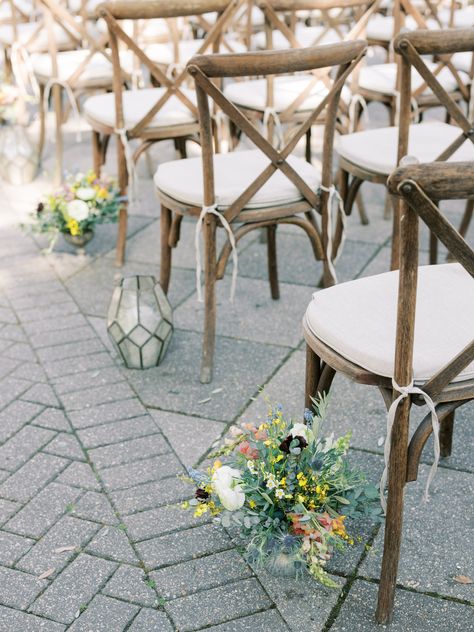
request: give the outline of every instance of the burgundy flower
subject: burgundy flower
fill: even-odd
[[[298,442],[298,447],[301,449],[305,448],[308,444],[304,437],[300,436],[294,437],[290,434],[283,440],[279,446],[280,450],[288,454],[290,453],[290,445],[295,438]]]
[[[199,500],[206,500],[208,497],[209,499],[209,493],[204,490],[205,489],[198,488],[195,493],[195,497]]]
[[[41,202],[37,205],[36,211],[39,216],[43,211],[44,209],[44,204]]]

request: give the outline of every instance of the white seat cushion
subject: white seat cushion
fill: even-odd
[[[352,163],[370,171],[388,176],[397,165],[398,127],[387,127],[358,132],[341,136],[337,139],[336,148],[339,155]],[[416,157],[421,163],[432,162],[461,134],[460,128],[440,122],[427,122],[410,126],[409,133],[408,155]],[[474,145],[470,140],[466,140],[448,161],[474,161]]]
[[[48,50],[49,46],[48,34],[44,24],[32,22],[26,22],[17,24],[17,37],[15,38],[12,25],[6,25],[0,26],[0,44],[6,46],[10,46],[15,42],[25,45],[28,44],[28,51],[43,51]],[[58,48],[63,50],[72,47],[73,41],[59,24],[55,22],[53,26],[54,37]],[[87,25],[88,33],[93,39],[97,39],[97,31],[92,23]],[[76,18],[78,24],[81,18]],[[35,35],[31,42],[30,38]],[[74,35],[79,35],[74,32]]]
[[[267,83],[265,79],[247,80],[227,84],[224,90],[224,95],[231,101],[240,106],[261,111],[265,110],[267,103]],[[308,84],[314,80],[314,76],[302,75],[292,75],[290,76],[278,76],[274,78],[273,89],[274,107],[277,112],[281,112],[291,104],[304,90]],[[310,95],[302,102],[297,111],[307,111],[315,109],[326,95],[329,89],[320,80],[312,87]],[[342,93],[342,99],[348,103],[351,97],[350,89],[344,87]]]
[[[341,41],[341,36],[333,29],[326,30],[326,27],[318,26],[306,26],[302,24],[297,24],[295,28],[295,37],[301,46],[308,47],[316,45],[336,43]],[[290,43],[280,30],[274,30],[272,38],[273,50],[283,50],[291,47]],[[252,36],[252,46],[254,49],[265,50],[267,46],[266,32],[262,31]]]
[[[215,154],[214,161],[215,190],[218,208],[223,209],[231,205],[235,200],[268,165],[271,161],[258,150],[234,151],[227,154]],[[155,187],[171,197],[186,204],[201,207],[203,203],[203,182],[201,158],[192,158],[160,164],[154,176]],[[300,192],[283,173],[278,170],[255,195],[245,208],[258,208],[288,204],[302,200]],[[316,190],[320,182],[320,174],[311,164],[297,157],[289,156],[288,161],[313,190]]]
[[[176,62],[174,47],[172,43],[158,43],[147,46],[144,52],[154,62],[165,65],[169,65]],[[203,44],[203,39],[198,39],[194,40],[181,40],[178,45],[179,63],[184,66],[198,51]],[[227,40],[232,47],[233,51],[237,53],[242,52],[246,50],[242,43],[228,37]],[[227,47],[221,44],[219,52],[224,53],[230,52]],[[208,47],[205,52],[206,55],[212,52],[212,47]]]
[[[340,284],[315,293],[306,311],[306,323],[316,337],[348,360],[377,375],[393,377],[395,348],[398,283],[399,273],[395,271]],[[425,382],[458,354],[473,338],[474,286],[473,278],[457,263],[420,267],[418,277],[413,368],[415,382]],[[456,381],[474,378],[474,362],[463,370]]]
[[[365,66],[361,69],[358,82],[359,88],[365,90],[391,96],[396,94],[397,67],[395,63],[390,63],[386,64],[378,64],[369,66]],[[437,79],[448,93],[459,89],[457,82],[450,70],[445,67],[436,75]],[[416,70],[412,68],[412,90],[413,92],[425,82]],[[432,71],[437,67],[437,64],[425,61],[428,68]],[[463,73],[460,79],[465,83],[469,83],[469,77]],[[431,88],[426,87],[422,95],[432,94]]]
[[[80,66],[87,60],[83,70],[75,82],[75,85],[112,83],[113,69],[111,62],[101,53],[96,53],[89,59],[89,51],[83,50],[58,52],[57,57],[58,70],[57,75],[61,80],[66,80],[73,75]],[[46,81],[52,77],[52,62],[51,55],[47,53],[42,54],[36,53],[31,56],[32,67],[35,74],[40,80]],[[121,67],[127,72],[132,72],[132,58],[128,51],[121,51]]]
[[[156,88],[152,89],[132,90],[122,92],[125,129],[131,129],[142,119],[165,92],[165,88]],[[85,115],[91,123],[96,122],[114,128],[115,124],[115,98],[113,92],[90,97],[84,103],[83,109]],[[147,128],[185,124],[196,122],[196,118],[190,110],[176,96],[172,96],[159,111],[152,120]],[[182,89],[183,93],[195,104],[195,94],[192,90]]]
[[[467,6],[458,10],[457,8],[454,14],[453,26],[459,28],[466,28],[474,26],[474,6]],[[444,25],[449,26],[450,19],[451,15],[450,9],[449,8],[445,9],[438,10],[438,16],[441,21]]]
[[[456,69],[464,72],[470,75],[473,56],[473,52],[460,52],[454,54],[451,59],[453,64]]]
[[[34,8],[33,3],[26,0],[14,0],[13,5],[15,7],[25,16],[28,16],[34,13]],[[10,2],[2,2],[0,5],[0,20],[8,20],[12,18],[12,7]]]
[[[390,42],[394,36],[394,20],[393,16],[374,15],[368,22],[366,30],[366,38],[386,42]],[[403,28],[410,31],[419,28],[416,22],[412,16],[407,16],[405,23]],[[439,29],[439,25],[432,17],[426,20],[427,27],[431,30]]]

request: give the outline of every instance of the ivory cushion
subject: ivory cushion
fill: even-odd
[[[345,358],[372,373],[393,378],[394,365],[398,286],[399,273],[395,271],[343,283],[315,293],[306,311],[306,323],[315,336]],[[458,263],[419,267],[415,327],[415,336],[413,366],[414,378],[417,382],[424,382],[431,377],[465,347],[473,339],[474,280]],[[459,376],[456,381],[474,378],[474,361]]]
[[[172,43],[157,43],[148,45],[144,52],[154,62],[165,65],[169,65],[174,63],[178,63],[184,67],[189,60],[196,54],[203,44],[203,39],[198,39],[194,40],[180,40],[178,46],[178,57],[176,60],[174,47]],[[231,47],[233,52],[240,53],[246,50],[243,44],[228,37],[226,39]],[[229,49],[222,43],[219,52],[222,53],[230,53]],[[212,53],[212,46],[208,46],[205,50],[203,54],[208,54]]]
[[[66,51],[57,53],[57,61],[58,69],[57,76],[62,80],[66,80],[74,74],[79,67],[87,60],[81,73],[73,85],[96,84],[112,83],[113,69],[111,62],[101,53],[96,53],[89,58],[90,53],[86,50],[77,50],[75,51]],[[32,67],[35,74],[39,79],[45,82],[52,77],[52,62],[51,55],[47,53],[36,53],[31,56]],[[121,54],[121,67],[127,72],[132,72],[132,58],[125,50]]]
[[[0,44],[10,46],[15,42],[24,45],[28,44],[28,51],[44,51],[49,49],[49,43],[47,29],[43,23],[37,22],[26,22],[17,24],[17,37],[15,38],[12,25],[0,25]],[[64,50],[72,48],[76,45],[72,39],[60,25],[56,21],[53,25],[53,32],[56,43],[60,50]],[[88,24],[87,29],[89,35],[96,40],[97,37],[97,31],[93,24]],[[79,24],[82,20],[77,16],[76,20]],[[74,35],[79,37],[79,33],[74,32]]]
[[[267,79],[254,79],[228,83],[224,90],[224,95],[231,101],[240,106],[261,111],[265,110],[267,103]],[[314,79],[313,76],[300,74],[288,76],[278,76],[274,78],[273,87],[273,96],[274,108],[277,112],[281,112],[295,100]],[[310,95],[302,102],[297,111],[308,111],[316,108],[329,91],[323,82],[319,81],[312,87]],[[351,96],[350,90],[345,86],[342,91],[342,99],[349,103]]]
[[[124,116],[124,129],[131,129],[142,119],[165,92],[165,88],[154,88],[149,89],[123,91],[122,95]],[[113,93],[108,93],[90,97],[84,103],[83,110],[86,117],[93,126],[94,122],[114,128],[116,124],[115,113],[115,97]],[[171,96],[150,123],[149,128],[185,124],[196,122],[196,116],[175,96]],[[191,102],[195,103],[195,92],[183,88],[182,92],[189,98]]]
[[[473,57],[473,52],[460,52],[454,54],[451,59],[452,62],[456,69],[464,72],[470,74],[471,70],[471,66]]]
[[[375,15],[368,22],[366,30],[366,38],[380,41],[389,42],[394,38],[394,16],[389,16]],[[416,22],[412,16],[407,16],[403,28],[410,31],[419,28]],[[439,25],[432,17],[426,20],[427,27],[432,30],[435,29],[439,29]]]
[[[336,43],[341,41],[341,36],[333,29],[328,29],[322,26],[306,26],[301,24],[297,24],[295,30],[295,37],[301,46],[308,47],[323,44],[329,44]],[[284,34],[279,30],[274,30],[272,36],[273,49],[278,50],[283,50],[292,47]],[[267,41],[265,31],[261,31],[252,37],[252,44],[253,48],[263,50],[267,49]]]
[[[354,164],[364,169],[378,174],[389,175],[397,165],[398,126],[372,129],[340,136],[336,143],[336,149],[339,155]],[[435,121],[411,125],[409,131],[408,155],[415,157],[422,163],[435,161],[438,157],[460,134],[460,127]],[[448,161],[474,161],[474,145],[470,140],[466,140]]]
[[[248,150],[214,155],[214,171],[216,199],[219,208],[225,208],[231,205],[246,188],[269,164],[269,160],[260,150]],[[203,182],[201,158],[192,158],[164,163],[159,166],[154,177],[155,187],[172,198],[185,204],[201,207],[203,203]],[[302,197],[298,188],[278,169],[250,201],[246,208],[258,208],[288,204],[299,201]],[[320,175],[312,165],[300,158],[289,156],[288,161],[315,192],[320,182]]]
[[[360,89],[392,96],[396,94],[397,67],[395,63],[387,63],[361,67],[358,83]],[[448,68],[444,67],[436,76],[437,79],[448,93],[459,89],[456,79]],[[425,82],[416,70],[412,68],[412,91],[414,91]],[[432,72],[437,67],[436,63],[424,61],[428,67]],[[469,83],[469,78],[463,74],[460,77],[464,83]],[[432,94],[431,88],[426,87],[423,93],[425,95]]]

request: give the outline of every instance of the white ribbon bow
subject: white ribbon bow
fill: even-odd
[[[280,118],[278,113],[274,107],[267,106],[263,113],[263,120],[262,122],[264,130],[268,133],[268,129],[270,118],[272,118],[274,122],[275,127],[275,131],[277,139],[277,144],[276,149],[282,149],[284,142],[284,137],[283,126]]]
[[[362,110],[362,114],[364,121],[365,126],[367,127],[369,123],[369,114],[367,102],[363,96],[357,93],[353,93],[349,105],[349,133],[354,133],[356,130],[356,106],[360,105]]]
[[[44,90],[43,99],[43,108],[45,113],[48,112],[49,106],[48,108],[49,96],[54,85],[60,85],[64,90],[70,103],[78,127],[76,131],[76,142],[82,142],[82,134],[80,129],[81,121],[82,121],[77,101],[75,96],[71,87],[67,82],[57,77],[52,77],[47,82]]]
[[[387,417],[387,434],[384,447],[384,454],[385,466],[380,483],[380,493],[381,505],[386,514],[387,504],[384,494],[388,476],[388,471],[391,446],[391,440],[396,411],[401,401],[413,394],[418,394],[423,398],[431,413],[431,419],[433,432],[434,446],[434,461],[430,469],[425,489],[424,497],[425,503],[429,499],[429,489],[436,472],[438,466],[440,455],[439,431],[440,425],[434,402],[429,395],[419,388],[414,386],[413,379],[408,386],[399,386],[393,378],[392,381],[393,389],[401,394],[391,403]]]
[[[222,213],[217,210],[217,203],[210,206],[203,206],[195,229],[195,243],[196,265],[196,287],[199,302],[203,302],[201,283],[201,275],[202,269],[200,247],[200,241],[203,222],[207,214],[213,214],[218,218],[228,235],[232,250],[233,264],[232,278],[230,296],[230,301],[234,302],[238,271],[238,258],[235,237],[229,223]]]
[[[327,263],[335,282],[337,283],[337,277],[334,265],[337,261],[341,253],[345,241],[346,225],[346,216],[342,199],[334,184],[329,187],[326,187],[322,185],[319,186],[319,190],[329,193],[327,204],[327,236],[326,253]],[[334,257],[332,255],[333,240],[332,235],[332,230],[333,220],[332,216],[333,210],[333,201],[335,197],[337,201],[336,220],[339,213],[342,225],[342,232],[341,239]]]
[[[17,42],[12,43],[10,58],[12,67],[12,71],[20,91],[25,97],[28,96],[28,90],[26,85],[21,67],[24,66],[27,80],[29,83],[35,98],[39,99],[40,91],[38,81],[34,72],[34,71],[29,53],[25,46]]]
[[[123,146],[124,150],[127,171],[128,173],[128,197],[129,205],[131,205],[135,199],[136,189],[136,183],[137,175],[131,146],[127,134],[127,130],[124,128],[115,128],[114,133],[118,135],[119,139]]]

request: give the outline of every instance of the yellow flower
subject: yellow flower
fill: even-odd
[[[275,462],[276,463],[277,463],[283,459],[284,457],[284,455],[282,454],[280,454],[276,457]]]
[[[91,185],[96,178],[96,174],[94,173],[96,172],[90,171],[87,176],[86,178],[88,183]]]
[[[212,470],[214,471],[222,467],[222,463],[218,458],[216,461],[215,459]]]
[[[77,220],[73,219],[69,219],[66,225],[67,228],[72,236],[75,236],[81,234],[81,231],[78,223]]]
[[[249,505],[252,509],[256,507],[256,503],[252,498],[249,502]]]
[[[286,477],[283,477],[279,482],[279,483],[281,487],[285,487],[286,485]]]
[[[300,478],[298,474],[299,481],[298,482],[299,486],[303,488],[307,487],[308,483],[307,477],[301,476]]]
[[[272,444],[272,441],[269,439],[264,441],[264,445],[269,446]]]
[[[109,193],[107,189],[103,187],[100,187],[97,193],[97,198],[102,199],[106,199],[109,197]]]
[[[200,503],[196,508],[194,513],[194,517],[199,517],[201,516],[207,512],[209,507],[208,506],[206,503]]]

